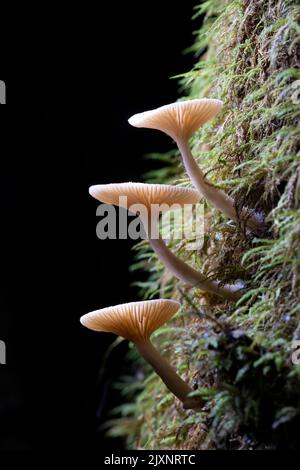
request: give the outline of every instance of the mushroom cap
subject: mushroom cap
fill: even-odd
[[[134,204],[142,204],[149,208],[150,208],[151,204],[165,204],[170,206],[176,204],[183,206],[185,204],[195,204],[200,200],[201,196],[197,190],[178,186],[140,183],[126,182],[128,183],[119,183],[96,185],[90,187],[89,192],[93,197],[104,203],[117,205],[127,208],[127,209]],[[122,196],[127,196],[127,201],[123,203],[118,199]]]
[[[151,128],[163,131],[174,139],[183,138],[187,139],[201,126],[216,115],[222,107],[223,103],[221,100],[203,98],[177,102],[148,111],[133,115],[128,121],[133,127]]]
[[[105,308],[91,312],[82,316],[79,321],[86,327],[95,331],[113,333],[134,342],[146,341],[152,333],[167,321],[177,312],[180,307],[180,303],[173,300],[159,299],[144,301],[127,303]]]

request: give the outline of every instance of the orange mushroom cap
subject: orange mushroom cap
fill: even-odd
[[[128,208],[132,205],[137,204],[144,204],[148,209],[153,204],[165,204],[170,206],[174,204],[180,205],[197,203],[201,197],[197,190],[183,187],[168,185],[152,184],[127,182],[127,183],[106,184],[90,186],[89,190],[90,194],[95,198],[103,203],[112,204]],[[122,203],[119,198],[122,196],[127,196],[127,205]]]
[[[170,136],[175,140],[182,138],[188,139],[196,130],[218,113],[222,106],[223,102],[217,99],[211,99],[203,98],[172,103],[152,110],[133,115],[128,121],[131,125],[135,127],[156,129],[164,132]]]
[[[134,342],[147,341],[151,334],[173,316],[177,312],[180,307],[180,303],[173,300],[159,299],[157,300],[152,300],[128,303],[105,308],[91,312],[82,316],[80,320],[83,325],[88,328],[95,331],[113,333]]]

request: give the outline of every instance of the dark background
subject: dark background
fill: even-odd
[[[140,157],[148,152],[169,150],[172,141],[160,133],[131,128],[126,121],[130,115],[176,100],[178,96],[178,83],[168,77],[190,69],[194,58],[181,52],[193,42],[192,30],[200,25],[191,21],[194,1],[172,2],[164,12],[161,7],[141,2],[142,9],[99,11],[95,20],[44,23],[2,24],[0,35],[1,52],[0,79],[7,83],[7,104],[0,107],[1,127],[0,131],[1,147],[0,161],[1,253],[0,338],[7,343],[7,365],[0,365],[0,449],[76,448],[119,448],[122,442],[106,440],[99,428],[110,408],[118,404],[118,396],[108,388],[111,380],[124,372],[124,345],[113,358],[101,383],[97,387],[97,376],[104,351],[113,338],[109,335],[97,335],[80,326],[79,317],[88,311],[109,305],[135,300],[137,292],[129,285],[135,278],[127,272],[132,259],[130,241],[98,240],[95,235],[97,202],[88,195],[88,187],[93,184],[132,180],[141,181],[141,175],[151,165]]]

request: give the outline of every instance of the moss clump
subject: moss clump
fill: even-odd
[[[197,7],[195,16],[204,15],[204,21],[192,50],[198,58],[194,69],[179,78],[187,99],[207,96],[221,99],[225,102],[222,114],[192,137],[193,151],[214,182],[235,197],[238,211],[245,205],[265,215],[268,226],[263,238],[258,239],[246,234],[243,228],[232,226],[220,213],[205,205],[206,238],[199,252],[184,251],[184,241],[173,241],[173,251],[210,277],[230,282],[242,277],[249,290],[236,305],[216,299],[196,289],[186,292],[163,269],[144,241],[136,247],[136,262],[132,269],[143,269],[149,272],[148,281],[140,284],[141,295],[148,298],[158,295],[180,299],[183,307],[176,319],[156,337],[161,352],[170,357],[181,374],[194,384],[195,394],[201,394],[207,401],[202,413],[184,412],[167,392],[158,377],[146,368],[126,386],[127,396],[132,405],[120,407],[124,417],[113,422],[111,433],[127,435],[129,447],[140,448],[202,449],[297,448],[299,441],[300,398],[299,389],[300,367],[291,362],[292,342],[300,337],[300,133],[299,129],[300,107],[300,9],[296,0],[207,0]],[[176,151],[160,157],[167,167],[150,176],[155,182],[175,181],[185,185],[191,184],[182,171]]]

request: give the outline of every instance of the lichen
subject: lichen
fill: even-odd
[[[179,77],[184,99],[210,97],[222,99],[225,106],[220,114],[196,133],[191,142],[194,154],[214,183],[231,194],[235,199],[238,212],[244,205],[265,216],[266,228],[262,238],[255,238],[241,226],[237,227],[205,202],[205,241],[199,252],[184,251],[185,242],[173,240],[172,251],[213,279],[219,279],[225,283],[242,279],[249,289],[236,304],[219,300],[195,288],[189,291],[167,274],[145,241],[135,246],[135,261],[131,269],[148,271],[148,281],[139,283],[141,298],[172,297],[182,301],[182,309],[175,319],[157,333],[155,340],[162,353],[169,357],[181,375],[194,385],[195,393],[205,398],[206,404],[201,412],[184,411],[156,375],[141,362],[135,375],[116,385],[124,391],[124,404],[116,411],[122,415],[110,423],[110,434],[127,436],[127,447],[149,449],[261,449],[295,448],[299,445],[300,399],[299,389],[300,367],[291,362],[292,342],[300,338],[300,133],[299,129],[300,107],[300,9],[297,0],[207,0],[196,7],[195,22],[200,15],[204,20],[191,51],[195,54],[196,62],[193,70]],[[153,155],[163,162],[164,168],[146,176],[155,182],[170,182],[189,186],[190,182],[181,166],[178,153],[175,149],[164,155]],[[129,355],[136,357],[132,348]]]

